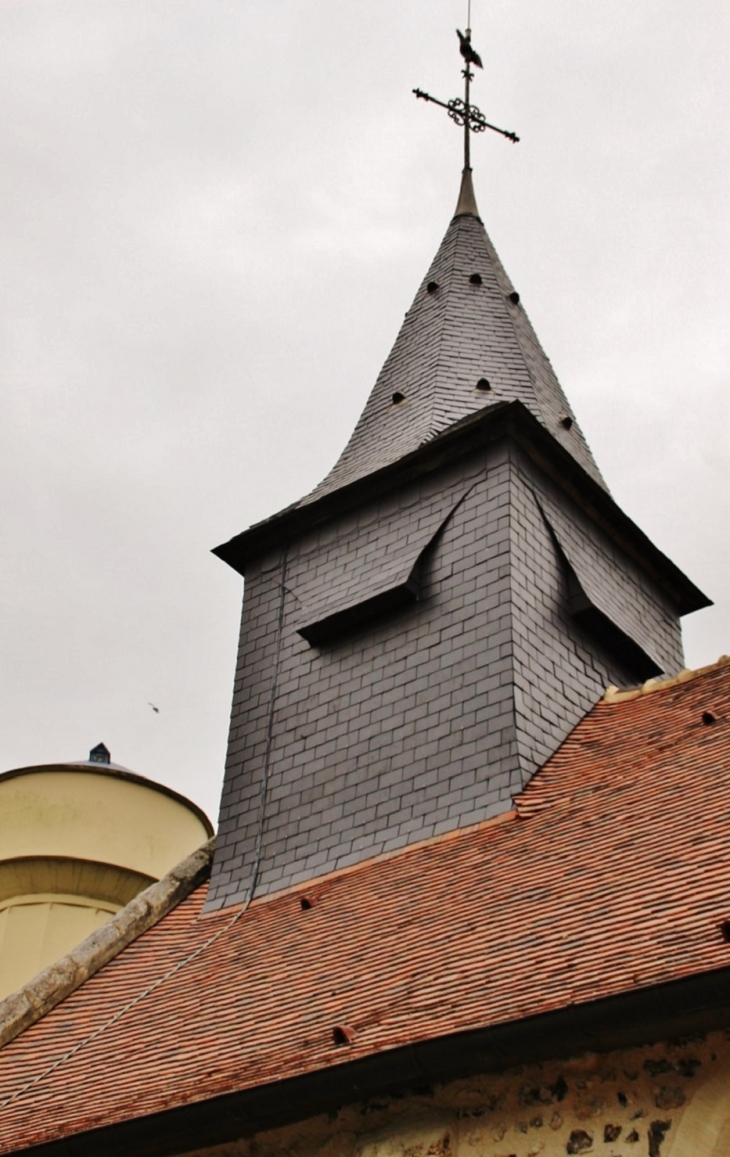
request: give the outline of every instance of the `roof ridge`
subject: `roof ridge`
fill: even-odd
[[[730,655],[722,655],[715,662],[696,669],[684,668],[678,674],[666,677],[658,676],[648,680],[638,687],[624,689],[611,685],[607,688],[600,702],[612,704],[628,701],[659,691],[666,690],[719,669],[730,666]]]
[[[45,969],[22,988],[0,1002],[0,1049],[45,1015],[72,993],[134,941],[164,918],[209,877],[216,840],[213,836],[200,848],[185,858],[166,875],[143,891],[66,955]]]

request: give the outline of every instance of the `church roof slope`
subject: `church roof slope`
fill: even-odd
[[[730,664],[726,661],[684,680],[669,681],[647,694],[601,701],[529,784],[507,816],[347,870],[242,908],[201,916],[203,886],[0,1053],[0,1153],[64,1141],[63,1153],[80,1152],[67,1139],[133,1120],[178,1110],[215,1098],[306,1076],[455,1034],[485,1030],[708,974],[730,967],[730,947],[722,931],[730,912]]]
[[[497,401],[521,400],[569,451],[594,480],[605,485],[556,376],[477,212],[473,196],[465,199],[463,184],[458,207],[433,261],[419,289],[348,444],[333,469],[303,502],[310,502],[407,455],[465,417]],[[466,169],[463,180],[471,191],[471,172]]]

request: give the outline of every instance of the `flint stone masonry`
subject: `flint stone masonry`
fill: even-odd
[[[217,850],[207,907],[218,908],[247,899],[255,870],[259,896],[458,827],[478,822],[509,808],[511,799],[610,684],[630,685],[637,676],[571,614],[566,563],[544,516],[546,510],[570,539],[605,607],[634,609],[620,621],[647,645],[667,675],[680,670],[682,659],[677,612],[656,585],[510,441],[505,439],[316,528],[247,567],[244,607]],[[326,645],[312,646],[298,631],[310,605],[323,605],[346,589],[371,591],[372,572],[400,558],[410,568],[414,548],[420,550],[418,600],[346,630]]]
[[[568,1059],[479,1074],[464,1080],[372,1099],[230,1144],[195,1151],[189,1157],[332,1157],[569,1157],[574,1154],[603,1154],[607,1157],[726,1157],[730,1123],[730,1048],[726,1033],[716,1032],[705,1038],[682,1039],[605,1053],[588,1053]],[[664,1087],[673,1089],[674,1107],[664,1109]],[[656,1063],[663,1069],[660,1076],[652,1072]]]

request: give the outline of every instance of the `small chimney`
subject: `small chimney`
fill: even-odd
[[[89,762],[106,765],[110,765],[110,752],[106,746],[102,743],[99,743],[89,751]]]

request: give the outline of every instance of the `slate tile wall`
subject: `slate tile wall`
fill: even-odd
[[[626,684],[633,681],[569,615],[564,567],[534,496],[539,488],[546,500],[556,500],[554,490],[516,447],[502,443],[320,529],[248,568],[219,838],[208,904],[209,909],[246,900],[257,862],[259,895],[507,810],[513,796],[611,682]],[[334,645],[311,647],[295,630],[302,616],[298,592],[311,588],[312,574],[335,587],[340,576],[327,570],[349,564],[341,543],[346,536],[386,534],[388,550],[398,551],[403,517],[418,528],[444,507],[444,493],[460,496],[473,486],[426,552],[422,563],[421,601],[346,634]],[[570,511],[577,532],[593,542],[599,568],[602,546],[578,508]],[[659,597],[627,559],[627,598],[639,582],[646,599]],[[667,650],[679,628],[665,606]],[[261,799],[265,790],[266,808],[261,824]]]
[[[576,571],[579,579],[585,581],[588,595],[597,606],[651,656],[665,673],[674,673],[681,668],[683,659],[680,631],[675,609],[664,594],[646,576],[634,561],[614,543],[573,504],[533,472],[533,489],[561,548]]]
[[[282,559],[275,555],[248,569],[218,850],[208,906],[217,907],[244,899],[250,880],[258,821],[258,804],[266,761],[267,731],[271,724],[266,813],[258,891],[265,892],[468,822],[475,822],[509,806],[511,774],[517,757],[511,694],[509,555],[509,463],[506,446],[458,465],[354,514],[337,527],[326,526],[289,547],[282,589]],[[487,468],[486,478],[463,502],[424,559],[420,602],[343,638],[337,645],[314,649],[295,632],[302,613],[296,591],[307,589],[309,576],[317,569],[323,583],[337,581],[322,563],[327,554],[342,564],[336,539],[356,528],[365,536],[400,508],[410,510],[415,525],[425,522],[450,486],[457,497]],[[277,665],[276,626],[283,589],[283,627]],[[270,720],[271,696],[275,684],[275,705]]]
[[[592,580],[602,586],[608,604],[624,603],[642,615],[643,630],[651,633],[653,648],[668,675],[677,673],[683,666],[680,622],[675,608],[651,579],[621,550],[515,446],[510,453],[514,468],[511,479],[511,550],[514,605],[513,623],[515,702],[521,787],[554,751],[610,683],[628,687],[638,682],[635,673],[622,665],[569,614],[566,570],[536,500],[536,495],[553,514],[559,512],[562,524],[579,544],[585,560],[592,558]]]

